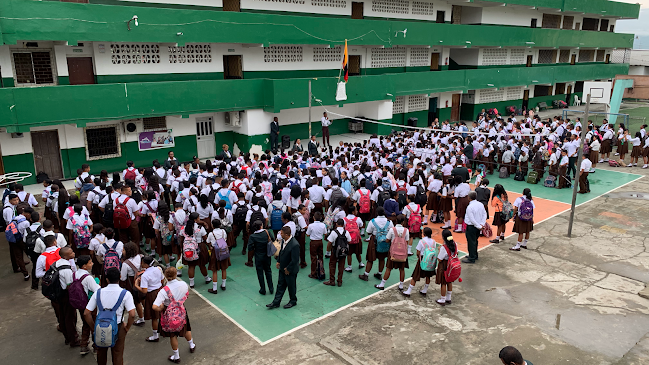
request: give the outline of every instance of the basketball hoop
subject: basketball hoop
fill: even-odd
[[[9,185],[7,184],[23,181],[23,180],[32,176],[32,173],[26,172],[13,172],[2,175],[0,175],[0,186]]]

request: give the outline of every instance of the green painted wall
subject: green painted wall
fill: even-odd
[[[263,44],[341,44],[346,39],[354,39],[350,45],[382,45],[388,47],[403,45],[423,45],[465,46],[468,40],[472,46],[526,46],[526,42],[534,42],[536,47],[569,47],[632,48],[634,35],[605,32],[594,32],[487,25],[464,25],[402,20],[353,20],[346,18],[317,17],[304,15],[283,15],[141,7],[137,9],[140,24],[131,31],[124,31],[123,23],[133,16],[133,6],[114,6],[46,1],[4,0],[0,4],[2,37],[4,44],[15,44],[20,40],[59,40],[75,42],[83,40],[125,42],[159,42],[184,44],[190,42],[238,43]],[[584,0],[566,0],[578,7],[589,7]],[[394,37],[395,31],[408,28],[408,37]],[[178,23],[182,23],[183,37],[177,37]],[[617,8],[612,6],[606,15],[612,15]],[[608,1],[594,0],[603,5],[611,6]]]
[[[496,108],[505,119],[508,115],[505,109],[509,106],[514,106],[518,108],[522,107],[522,99],[510,100],[493,103],[475,104],[462,104],[460,118],[468,121],[476,119],[478,113],[483,109],[488,110],[486,109]],[[566,100],[566,94],[560,94],[558,95],[546,96],[530,98],[527,105],[531,108],[535,108],[539,102],[546,102],[549,107],[551,107],[554,100]],[[571,95],[578,95],[581,99],[583,93],[574,93]],[[572,100],[575,96],[571,96]]]
[[[14,87],[14,79],[12,78],[2,78],[2,83],[3,87]]]
[[[391,123],[401,125],[406,125],[409,118],[413,117],[418,118],[417,125],[419,127],[427,127],[428,121],[428,110],[422,110],[424,111],[410,112],[408,113],[394,114]]]
[[[441,125],[445,120],[450,120],[451,116],[451,107],[446,107],[448,108],[438,108],[438,119]]]
[[[2,157],[5,173],[14,172],[28,172],[33,173],[31,177],[26,179],[21,182],[25,185],[32,184],[36,183],[36,175],[34,162],[34,158],[32,153],[26,153],[26,154],[3,156]]]
[[[158,74],[136,74],[114,75],[97,75],[96,78],[98,84],[117,83],[146,82],[182,81],[205,80],[224,80],[223,72],[205,73],[207,72],[198,72],[196,73],[180,73]]]

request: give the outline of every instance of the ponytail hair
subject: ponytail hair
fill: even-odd
[[[189,216],[188,221],[185,227],[184,233],[188,236],[192,236],[194,233],[194,226],[195,222],[199,217],[198,213],[194,212],[192,212]]]
[[[529,188],[525,188],[523,191],[523,195],[529,200],[532,200],[532,196],[531,191]]]
[[[451,231],[447,229],[445,229],[442,233],[442,235],[444,242],[447,246],[449,248],[450,252],[448,252],[449,256],[457,253],[457,246],[455,242],[454,241]]]

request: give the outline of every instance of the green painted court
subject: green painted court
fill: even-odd
[[[269,310],[264,306],[274,299],[268,292],[265,296],[258,293],[259,287],[255,269],[244,265],[247,256],[241,255],[243,239],[239,236],[237,248],[233,249],[231,258],[232,266],[228,269],[227,291],[219,290],[217,295],[206,292],[213,285],[204,283],[202,275],[196,270],[195,292],[260,343],[265,344],[277,338],[334,313],[380,292],[373,287],[380,281],[370,276],[368,283],[357,278],[365,269],[358,269],[358,263],[354,257],[352,265],[353,273],[344,273],[342,287],[332,287],[323,285],[321,281],[308,278],[309,268],[301,270],[297,279],[297,306],[287,310],[280,308]],[[641,177],[640,175],[626,173],[626,168],[619,168],[619,171],[597,170],[596,174],[590,174],[591,194],[578,194],[577,204],[586,202]],[[495,175],[488,175],[491,187],[498,183],[503,184],[506,190],[519,194],[527,187],[531,188],[534,197],[570,204],[572,197],[572,189],[553,189],[543,187],[542,183],[533,185],[513,180],[513,176],[507,179],[500,179]],[[395,269],[388,280],[385,291],[395,291],[397,286],[389,288],[398,282],[399,272]],[[406,284],[417,261],[413,255],[409,261],[410,268],[406,270]],[[436,295],[438,291],[433,280],[430,290]],[[367,243],[363,242],[363,262],[366,254]],[[277,272],[273,264],[274,283],[276,286]],[[282,301],[282,305],[288,303],[288,291]],[[325,259],[325,269],[328,281],[328,260]],[[419,282],[413,295],[417,295],[422,282]],[[307,237],[307,262],[310,262],[308,248],[309,242]],[[371,275],[377,270],[378,263],[375,262]],[[186,268],[182,279],[188,281]]]

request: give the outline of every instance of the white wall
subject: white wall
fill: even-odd
[[[484,7],[482,13],[482,24],[509,25],[530,27],[532,18],[537,18],[537,24],[540,29],[542,21],[542,12],[534,10],[510,6],[495,6],[493,7]]]
[[[649,75],[649,66],[630,66],[628,75]]]
[[[54,47],[54,52],[56,61],[57,71],[59,76],[69,76],[67,62],[67,57],[94,57],[94,51],[92,46],[92,42],[82,42],[84,46],[80,47],[76,46],[56,45]]]
[[[452,48],[450,51],[450,58],[460,65],[475,65],[475,66],[479,65],[479,48]]]
[[[172,4],[189,5],[200,6],[219,7],[223,7],[223,0],[120,0],[118,1],[131,2],[156,3],[159,4]]]
[[[482,19],[483,8],[481,7],[463,6],[461,16],[461,24],[481,24],[483,20]]]
[[[302,12],[300,13],[318,13],[325,14],[346,15],[351,16],[351,0],[324,0],[326,1],[311,0],[278,2],[277,0],[241,0],[241,9],[251,9],[271,11]]]

